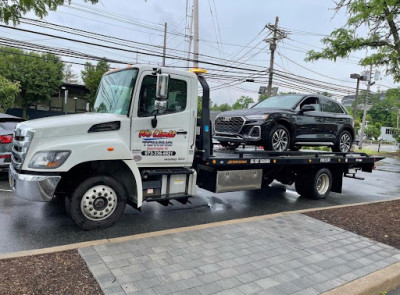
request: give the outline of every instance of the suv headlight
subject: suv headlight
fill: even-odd
[[[247,115],[246,118],[252,120],[264,120],[268,118],[269,116],[269,114],[264,114],[260,115]]]
[[[29,164],[29,168],[40,169],[54,169],[60,167],[67,159],[71,153],[70,151],[38,151],[33,157]]]

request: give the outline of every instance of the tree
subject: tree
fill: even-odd
[[[381,133],[381,123],[377,122],[377,123],[369,125],[365,130],[365,134],[368,139],[372,139],[373,137],[376,141],[378,139]]]
[[[72,66],[73,65],[69,64],[65,66],[64,73],[64,80],[63,78],[64,83],[72,84],[76,84],[78,81],[78,77],[72,70]]]
[[[247,109],[251,103],[254,103],[253,99],[250,97],[246,96],[242,96],[232,105],[232,109],[236,110],[243,109]]]
[[[33,11],[35,15],[41,18],[47,15],[48,11],[55,11],[59,5],[64,5],[66,1],[68,4],[72,1],[71,0],[65,1],[63,0],[8,0],[4,1],[0,1],[0,21],[4,22],[8,24],[10,20],[15,24],[19,23],[19,19],[28,12]],[[85,2],[90,2],[94,4],[98,2],[98,0],[85,0]]]
[[[218,106],[220,107],[218,107],[221,112],[232,110],[232,108],[229,104],[225,103],[220,105]]]
[[[93,65],[89,62],[86,63],[83,70],[81,71],[82,79],[86,87],[89,91],[89,94],[87,95],[87,99],[91,107],[94,105],[96,92],[103,74],[107,72],[109,70],[110,66],[106,61],[102,60],[97,63],[97,65]]]
[[[328,38],[326,37],[321,40],[326,46],[322,51],[317,52],[313,50],[308,51],[305,61],[315,61],[321,59],[326,59],[336,61],[337,58],[344,58],[348,57],[350,53],[359,50],[368,49],[368,56],[360,60],[360,64],[364,66],[369,65],[378,65],[385,66],[387,74],[392,74],[395,81],[400,81],[400,39],[399,35],[400,9],[400,2],[396,0],[338,0],[336,3],[336,12],[345,9],[349,17],[346,24],[342,27],[333,31]],[[365,35],[359,35],[365,31]]]
[[[0,75],[0,104],[4,112],[13,105],[15,99],[20,90],[20,86],[19,82],[11,82],[5,78]]]
[[[18,81],[20,85],[20,92],[18,96],[18,100],[23,110],[23,116],[25,119],[28,106],[41,102],[48,102],[53,94],[57,92],[62,83],[63,71],[64,66],[59,57],[58,57],[53,54],[44,54],[28,53],[21,50],[5,47],[0,47],[0,73],[7,79],[11,81]]]

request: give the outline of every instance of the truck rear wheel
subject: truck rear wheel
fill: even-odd
[[[296,178],[295,187],[297,192],[301,196],[317,200],[326,198],[329,194],[332,186],[332,175],[329,169],[325,168],[320,169],[315,171],[297,179]]]
[[[72,220],[79,226],[84,229],[89,230],[104,228],[108,227],[115,223],[123,215],[126,205],[126,195],[123,187],[114,178],[107,176],[95,176],[87,179],[78,185],[70,198],[66,198],[66,210],[69,214]]]

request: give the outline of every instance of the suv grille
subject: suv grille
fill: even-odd
[[[243,126],[245,122],[243,118],[241,117],[218,117],[215,122],[215,131],[219,133],[239,133]]]
[[[12,149],[12,162],[13,166],[17,169],[20,169],[23,163],[31,141],[33,136],[33,132],[19,129],[18,127],[14,132],[14,137]]]

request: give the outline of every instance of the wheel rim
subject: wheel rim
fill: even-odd
[[[318,177],[317,182],[317,190],[319,194],[324,195],[327,191],[329,187],[329,184],[330,180],[328,175],[326,174],[322,174]]]
[[[340,150],[343,152],[348,152],[350,150],[351,146],[351,136],[348,134],[346,133],[342,135],[340,139]]]
[[[103,220],[107,218],[115,211],[117,204],[117,195],[114,190],[110,187],[105,185],[99,185],[91,188],[86,192],[82,198],[81,203],[81,210],[84,216],[88,219],[95,221],[99,221]]]
[[[272,136],[272,148],[276,151],[283,151],[287,149],[289,141],[288,133],[284,130],[283,129],[279,129],[275,131]]]

